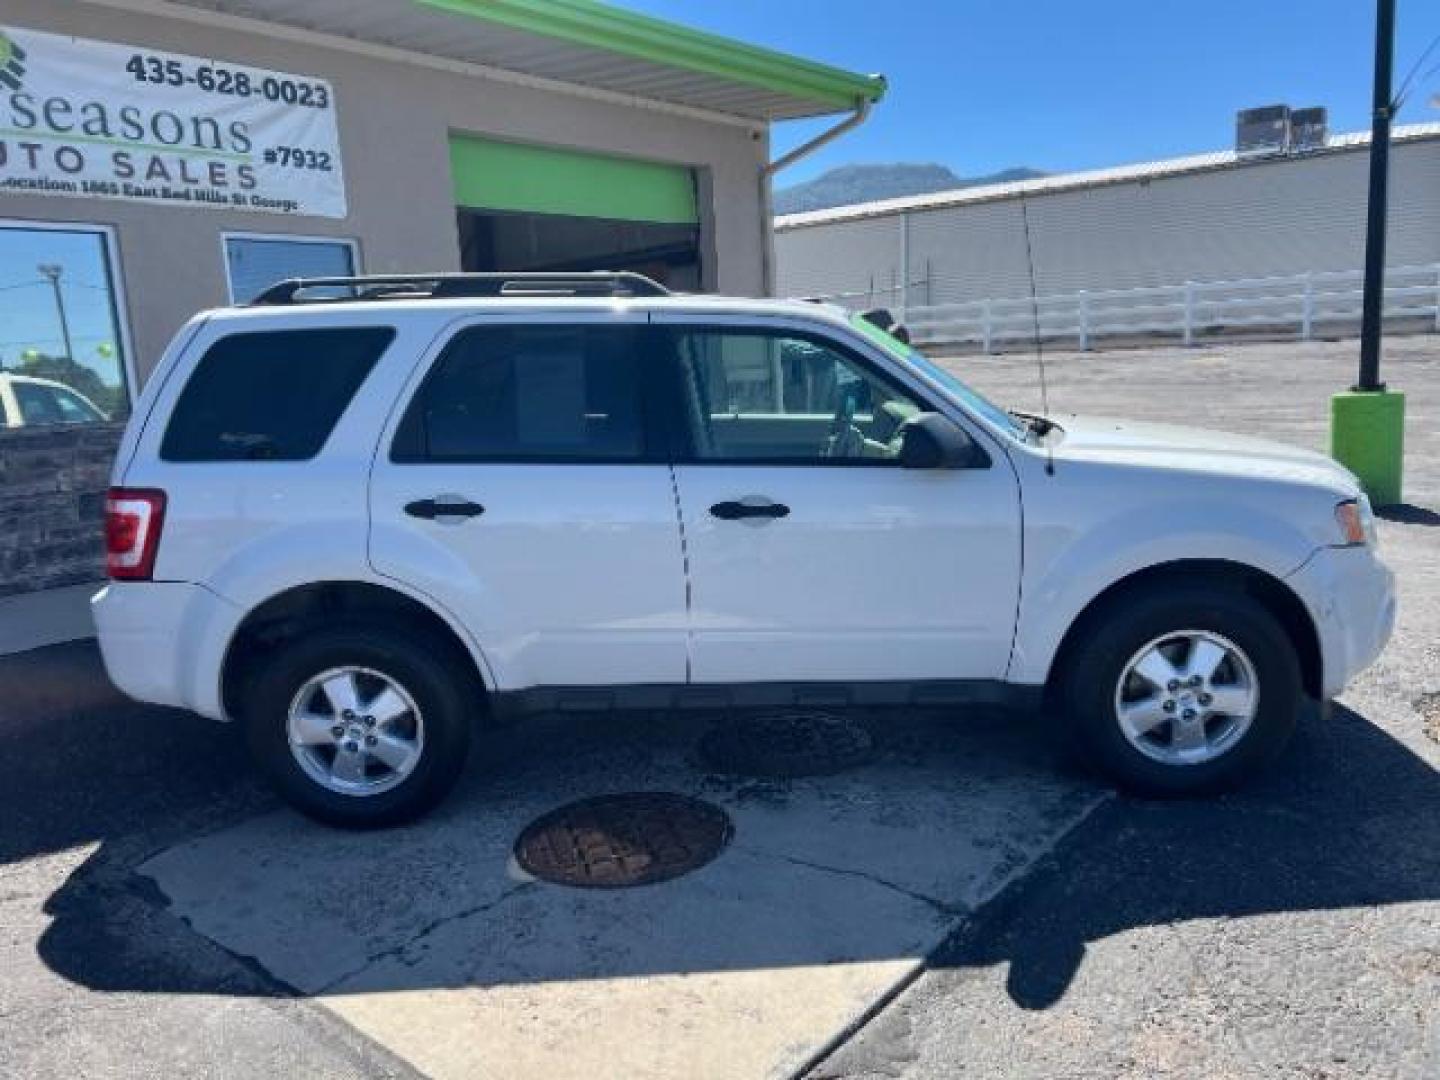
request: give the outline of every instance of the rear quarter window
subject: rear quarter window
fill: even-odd
[[[160,458],[173,462],[254,461],[299,461],[317,455],[353,397],[396,334],[391,327],[350,328],[251,332],[229,335],[213,343],[200,360],[177,400],[162,442]]]

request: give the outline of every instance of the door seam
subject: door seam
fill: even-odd
[[[675,508],[684,581],[685,611],[685,682],[688,686],[692,681],[692,651],[693,637],[691,628],[692,610],[692,582],[688,550],[688,538],[686,533],[682,507],[675,467],[672,463],[667,465]]]

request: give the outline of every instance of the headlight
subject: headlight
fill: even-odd
[[[1340,532],[1342,544],[1347,546],[1374,545],[1377,539],[1375,520],[1368,497],[1362,494],[1358,499],[1343,501],[1335,507],[1335,516]]]

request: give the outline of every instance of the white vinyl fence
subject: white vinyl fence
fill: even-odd
[[[909,328],[916,343],[973,346],[986,353],[1033,341],[1037,316],[1041,338],[1048,343],[1074,342],[1082,352],[1104,341],[1176,339],[1189,346],[1201,338],[1231,335],[1310,338],[1320,335],[1352,334],[1358,331],[1362,300],[1362,274],[1358,270],[1221,281],[1191,282],[1137,289],[1084,291],[1028,297],[989,299],[934,305],[906,304],[900,294],[921,292],[925,283],[912,283],[911,289],[889,288],[825,297],[853,308],[888,307]],[[1394,329],[1440,332],[1440,265],[1389,267],[1386,276],[1384,316]]]

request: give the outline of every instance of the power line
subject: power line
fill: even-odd
[[[61,281],[62,287],[79,287],[107,293],[111,292],[111,287],[77,279],[67,278]],[[49,284],[44,278],[4,285],[0,285],[0,291],[5,291]]]
[[[1422,67],[1440,45],[1440,34],[1437,34],[1429,43],[1401,81],[1400,87],[1395,95],[1393,108],[1397,112],[1409,98],[1412,84],[1426,80],[1432,74],[1440,70],[1440,65],[1430,68],[1417,81],[1416,76]]]
[[[28,337],[24,338],[0,341],[0,347],[22,345],[61,344],[63,340],[59,337]],[[74,335],[73,340],[79,342],[113,342],[114,335],[108,334],[96,334],[94,335]]]

